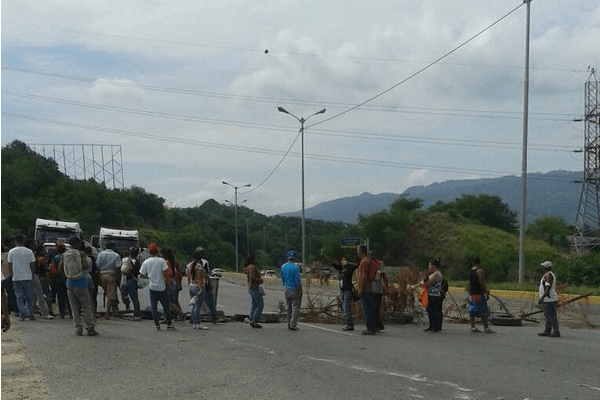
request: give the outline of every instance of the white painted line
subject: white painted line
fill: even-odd
[[[351,333],[343,331],[335,330],[318,326],[310,324],[304,323],[297,323],[300,325],[322,330],[336,333],[340,334],[353,336]]]

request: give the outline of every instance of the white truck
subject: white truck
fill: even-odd
[[[98,239],[98,247],[105,250],[107,242],[112,241],[115,243],[114,251],[121,253],[125,250],[128,250],[132,247],[139,247],[139,232],[136,230],[125,230],[105,228],[100,228],[100,233]]]
[[[35,241],[39,244],[46,245],[50,245],[54,246],[56,243],[61,242],[67,243],[71,237],[77,237],[81,239],[81,229],[78,222],[68,222],[42,219],[38,218],[36,221],[34,237]]]

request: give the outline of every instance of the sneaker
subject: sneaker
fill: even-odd
[[[492,334],[496,332],[490,328],[485,328],[484,331],[484,333],[488,334]]]
[[[168,325],[166,329],[168,331],[175,331],[178,330],[174,327],[176,326],[170,325]]]
[[[135,316],[131,319],[134,321],[140,321],[141,319],[141,317],[139,316]]]
[[[158,332],[161,328],[160,325],[155,325],[155,328]]]
[[[471,327],[471,332],[474,333],[482,333],[482,331],[475,327],[473,327],[472,329]]]
[[[538,333],[538,336],[546,337],[551,335],[550,334],[545,332],[540,332],[542,333]]]
[[[258,329],[262,328],[262,326],[255,322],[251,322],[250,325],[253,328],[258,328]]]
[[[49,315],[44,316],[45,319],[49,319],[50,320],[55,318],[53,316],[48,314]]]
[[[346,326],[342,328],[342,331],[353,331],[354,329],[355,328],[350,326]]]
[[[375,335],[376,333],[375,331],[369,330],[364,330],[363,332],[362,330],[362,335]]]
[[[90,336],[98,336],[98,332],[93,328],[89,328],[88,330],[87,328],[87,335]]]
[[[201,330],[209,330],[208,326],[202,324],[198,324],[196,329]]]
[[[298,331],[299,329],[298,327],[292,326],[288,326],[288,329],[294,331]]]
[[[560,333],[556,332],[554,333],[553,333],[549,336],[554,337],[559,337],[561,336]]]

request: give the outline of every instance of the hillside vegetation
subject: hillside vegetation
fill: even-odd
[[[194,208],[166,208],[164,199],[141,188],[110,189],[92,180],[75,182],[60,172],[55,162],[32,151],[22,142],[16,141],[2,148],[2,238],[21,233],[29,234],[37,218],[80,222],[85,238],[98,233],[101,227],[139,230],[142,246],[154,240],[163,247],[173,250],[178,261],[187,262],[195,246],[203,246],[213,266],[235,270],[235,221],[233,208],[212,200]],[[424,210],[421,199],[400,198],[387,210],[359,218],[357,224],[334,223],[308,219],[306,223],[307,241],[307,261],[309,265],[316,261],[327,266],[345,252],[353,258],[354,249],[342,249],[340,239],[346,237],[368,238],[371,250],[388,265],[424,268],[429,260],[440,257],[446,274],[452,279],[465,279],[470,261],[479,255],[490,281],[516,281],[518,265],[518,239],[515,214],[496,196],[479,195],[462,197],[448,203],[438,203]],[[536,281],[540,274],[539,263],[548,259],[554,261],[561,281],[577,285],[600,286],[600,256],[596,252],[579,258],[569,254],[566,238],[569,228],[561,218],[546,217],[531,225],[525,247],[526,261],[526,279]],[[282,263],[287,249],[301,249],[301,225],[299,217],[265,216],[245,207],[238,207],[239,263],[251,252],[260,252],[259,266],[264,269],[276,267]]]

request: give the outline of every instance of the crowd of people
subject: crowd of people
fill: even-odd
[[[118,293],[128,312],[133,304],[133,321],[142,319],[138,290],[148,285],[151,314],[156,331],[161,329],[160,320],[164,317],[167,331],[176,331],[173,320],[183,320],[185,315],[179,302],[179,293],[182,289],[182,278],[186,273],[189,293],[190,321],[194,329],[203,330],[210,329],[202,321],[202,306],[206,304],[212,324],[217,323],[217,310],[210,277],[210,266],[202,247],[196,247],[184,272],[175,260],[172,251],[166,249],[161,252],[157,243],[147,244],[148,256],[142,257],[138,248],[131,248],[119,254],[115,250],[115,243],[109,241],[103,250],[94,258],[91,248],[75,236],[67,243],[57,243],[55,250],[46,256],[41,248],[37,249],[21,235],[4,241],[2,251],[2,330],[10,328],[10,312],[16,313],[21,321],[35,320],[36,312],[46,319],[54,319],[53,301],[58,305],[58,315],[62,318],[69,316],[74,322],[76,335],[82,336],[85,328],[89,337],[98,335],[96,329],[98,286],[102,287],[105,299],[105,319],[118,315]],[[357,247],[357,263],[350,262],[345,255],[332,265],[339,271],[340,297],[343,310],[343,331],[354,331],[352,301],[360,301],[366,327],[362,335],[374,335],[385,329],[381,311],[382,298],[389,292],[389,282],[383,264],[369,253],[367,247],[362,244]],[[449,285],[440,270],[441,259],[435,259],[430,262],[421,282],[409,288],[422,291],[420,299],[427,311],[429,323],[425,331],[438,332],[442,330],[443,315],[442,306]],[[485,333],[494,333],[488,324],[489,310],[487,304],[490,294],[486,286],[480,259],[476,258],[469,269],[468,308],[472,333],[482,333],[476,326],[477,317],[481,318]],[[286,318],[288,330],[297,331],[303,293],[301,276],[294,251],[288,251],[287,262],[281,266],[281,277],[287,313]],[[539,289],[539,302],[543,306],[546,319],[546,328],[539,336],[560,336],[556,311],[558,300],[556,290],[556,277],[552,272],[552,263],[547,261],[541,264],[545,270]],[[257,265],[257,254],[251,254],[244,264],[250,302],[249,323],[252,328],[263,328],[258,322],[264,307],[263,279]],[[163,315],[158,312],[158,303],[162,305]]]

